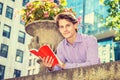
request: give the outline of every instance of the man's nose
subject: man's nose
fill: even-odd
[[[66,31],[67,29],[68,28],[64,27],[63,30]]]

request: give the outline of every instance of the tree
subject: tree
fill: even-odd
[[[120,40],[120,0],[100,0],[102,3],[103,1],[103,3],[107,8],[108,15],[105,19],[106,23],[105,21],[105,26],[106,26],[115,30],[117,35],[115,39],[118,40]]]

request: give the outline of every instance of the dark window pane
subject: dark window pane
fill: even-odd
[[[29,62],[29,66],[33,65],[32,64],[32,60],[30,58]]]
[[[28,0],[23,0],[23,1],[22,5],[24,6],[30,1]]]
[[[15,77],[20,77],[21,73],[21,71],[20,70],[16,70],[15,68],[14,73],[14,77],[17,78]]]
[[[115,61],[120,60],[120,41],[116,42],[115,43],[114,49],[115,55]]]
[[[4,80],[4,78],[5,66],[1,65],[0,66],[0,80]]]
[[[21,31],[19,31],[18,39],[18,43],[19,42],[24,44],[25,40],[25,33]]]
[[[30,75],[30,70],[28,70],[28,75]]]
[[[3,5],[4,4],[0,2],[0,14],[2,14]]]
[[[7,25],[4,25],[3,32],[3,36],[9,38],[10,38],[11,27]]]
[[[23,51],[18,49],[17,49],[16,53],[16,57],[15,61],[22,63],[23,61]]]
[[[1,44],[0,52],[0,56],[7,58],[8,50],[8,45],[5,44]]]
[[[15,0],[11,0],[14,2],[15,2]]]
[[[20,24],[25,25],[25,21],[22,20],[22,17],[20,17]]]
[[[55,3],[59,4],[59,0],[54,0]]]
[[[10,19],[12,19],[13,15],[13,8],[12,8],[8,6],[7,5],[6,13],[6,17]]]

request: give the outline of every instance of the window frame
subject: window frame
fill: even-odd
[[[18,42],[22,43],[23,45],[25,43],[25,35],[26,36],[25,32],[21,31],[19,31],[18,36]],[[22,37],[20,36],[21,32],[24,36],[24,37]]]
[[[22,20],[22,16],[20,16],[20,24],[25,25],[25,21]]]
[[[8,45],[2,43],[0,49],[0,56],[7,58],[8,54],[8,48],[9,49]],[[5,52],[4,50],[3,47],[6,46],[7,48],[7,50]],[[3,50],[4,52],[3,54]]]
[[[16,62],[23,63],[23,56],[24,52],[22,50],[18,49],[16,51],[16,55],[15,60]],[[17,59],[21,58],[20,59],[20,60]],[[23,54],[20,54],[21,53]],[[22,55],[22,56],[21,57],[21,55]]]
[[[10,38],[11,28],[11,26],[9,26],[5,24],[4,23],[3,34],[1,34],[5,37]],[[9,32],[5,30],[5,27],[9,28]]]
[[[0,2],[1,7],[0,8],[0,14],[2,14],[3,8],[3,3]]]
[[[32,59],[29,59],[29,66],[32,66]]]
[[[14,69],[14,72],[13,77],[16,78],[21,76],[21,70]]]
[[[2,74],[0,76],[0,80],[4,80],[4,76],[5,70],[5,66],[0,64],[0,72],[1,71],[2,71]],[[3,71],[1,69],[2,67],[3,69]]]
[[[24,6],[31,0],[23,0],[22,5],[23,6]]]
[[[27,75],[30,75],[31,71],[32,70],[28,70]]]
[[[12,7],[8,6],[6,8],[6,12],[5,16],[10,19],[12,19],[13,18],[13,14],[14,10]]]

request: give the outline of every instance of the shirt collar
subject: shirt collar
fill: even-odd
[[[82,42],[82,34],[79,34],[77,33],[75,42],[73,43]],[[67,39],[65,39],[65,44],[68,45],[69,45],[69,41],[68,43]]]

